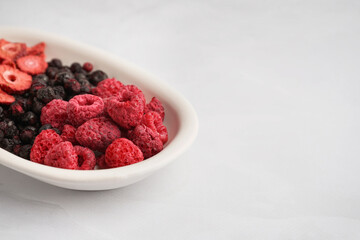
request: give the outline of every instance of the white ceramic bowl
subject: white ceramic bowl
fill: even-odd
[[[196,114],[190,103],[181,95],[165,83],[160,81],[131,64],[120,59],[113,55],[85,44],[74,41],[55,35],[27,29],[5,27],[0,27],[0,38],[4,38],[10,41],[24,42],[30,45],[43,41],[47,43],[46,54],[48,59],[56,57],[61,59],[66,65],[76,61],[81,62],[79,63],[88,61],[94,63],[94,69],[103,69],[110,77],[114,77],[125,83],[137,85],[144,93],[148,101],[153,96],[158,97],[164,105],[166,117],[164,123],[168,130],[169,134],[169,141],[161,152],[150,158],[139,163],[123,167],[109,169],[84,171],[78,170],[70,170],[51,167],[31,162],[23,159],[0,148],[0,164],[39,180],[50,184],[65,188],[80,190],[99,190],[112,189],[126,186],[141,180],[163,167],[172,161],[185,151],[193,142],[197,134],[198,128],[198,122]]]

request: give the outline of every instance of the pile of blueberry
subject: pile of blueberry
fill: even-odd
[[[60,59],[52,59],[48,64],[45,74],[32,75],[32,84],[30,88],[20,95],[15,96],[16,100],[10,105],[0,104],[0,147],[21,157],[26,159],[30,159],[30,152],[34,139],[42,130],[49,129],[53,129],[60,134],[60,131],[48,124],[41,126],[40,117],[42,108],[53,99],[62,99],[67,101],[76,95],[91,93],[91,89],[104,79],[108,78],[107,74],[100,70],[93,71],[93,66],[89,63],[80,64],[76,62],[68,66],[64,66]]]

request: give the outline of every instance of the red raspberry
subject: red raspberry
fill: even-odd
[[[148,104],[146,104],[144,112],[146,114],[147,112],[154,111],[158,113],[161,117],[162,121],[164,121],[165,114],[163,105],[162,104],[160,100],[155,97],[154,96]]]
[[[96,158],[97,166],[98,164],[99,169],[107,169],[109,168],[106,163],[105,160],[105,154],[104,154],[100,155],[100,156]]]
[[[103,117],[98,118],[94,118],[86,122],[78,128],[75,135],[76,139],[81,145],[89,148],[96,151],[104,152],[110,143],[111,143],[116,139],[121,137],[121,132],[115,123],[113,123],[110,119]]]
[[[104,106],[103,100],[99,97],[94,95],[88,94],[84,94],[82,95],[78,95],[72,98],[69,102],[67,109],[69,121],[71,122],[73,126],[77,127],[79,126],[88,120],[99,116],[103,114]]]
[[[31,161],[38,163],[44,164],[44,160],[46,155],[51,148],[62,141],[61,137],[53,130],[51,129],[47,129],[49,130],[44,130],[36,137],[33,145],[31,149],[30,158]]]
[[[100,82],[97,86],[97,87],[92,89],[92,93],[102,98],[106,98],[114,96],[116,96],[124,86],[122,83],[114,78],[110,79],[106,79]]]
[[[75,146],[74,149],[76,153],[78,156],[78,169],[81,170],[93,170],[96,164],[96,160],[95,155],[93,151],[87,148],[79,146]]]
[[[66,141],[58,144],[51,148],[47,154],[44,160],[44,164],[49,166],[68,169],[77,169],[78,167],[78,157],[76,152],[73,146],[70,141]]]
[[[139,147],[143,154],[145,159],[146,159],[156,154],[162,150],[163,148],[163,144],[157,132],[142,124],[136,126],[135,129],[129,132],[129,138],[133,143]]]
[[[137,87],[132,85],[127,85],[129,86],[124,87],[118,95],[107,100],[106,103],[107,104],[106,109],[110,117],[121,127],[128,129],[134,127],[139,124],[143,115],[144,111],[145,103],[145,99],[143,94]]]
[[[77,142],[76,137],[75,139],[76,128],[71,125],[65,124],[62,131],[61,137],[63,140],[64,141],[68,141],[75,145]]]
[[[141,151],[134,143],[127,139],[123,138],[119,138],[112,142],[106,150],[105,155],[105,161],[108,166],[112,168],[124,166],[136,163],[141,161],[144,159],[143,154]]]
[[[57,128],[62,131],[63,127],[67,122],[68,121],[68,117],[67,110],[68,102],[58,99],[54,99],[43,107],[41,111],[41,116],[40,118],[42,125],[49,124],[53,125],[52,126],[52,127]]]
[[[152,112],[154,111],[144,114],[141,122],[141,123],[150,128],[158,133],[160,138],[164,145],[168,140],[168,135],[167,128],[163,125],[162,120],[160,116],[157,112]]]

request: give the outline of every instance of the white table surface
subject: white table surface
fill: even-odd
[[[27,27],[55,33],[102,48],[134,63],[164,80],[177,89],[192,102],[198,114],[200,123],[199,136],[189,151],[170,165],[143,181],[125,188],[110,191],[92,192],[72,191],[51,186],[0,166],[0,239],[263,239],[360,239],[360,67],[360,5],[358,1],[180,1],[149,0],[145,1],[35,1],[1,0],[0,5],[0,24]]]

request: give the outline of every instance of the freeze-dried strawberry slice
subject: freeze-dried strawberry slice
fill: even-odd
[[[20,70],[21,70],[28,73],[33,75],[38,74],[44,73],[48,65],[46,61],[45,61],[43,57],[39,56],[32,55],[28,55],[20,58],[18,58],[16,62]]]
[[[23,43],[15,43],[9,42],[4,39],[0,39],[0,59],[4,59],[7,60],[12,61],[16,60],[16,58],[23,56],[26,54],[26,45]]]
[[[32,81],[32,77],[29,75],[23,72],[9,66],[5,65],[0,65],[0,87],[5,91],[9,93],[14,93],[23,91],[29,89],[31,85]]]
[[[6,105],[13,103],[15,100],[16,99],[12,96],[8,94],[0,89],[0,104],[8,104]]]
[[[27,51],[27,55],[43,55],[45,50],[46,44],[43,42],[41,42],[31,47],[27,48],[26,53]]]
[[[15,62],[10,60],[4,59],[1,63],[1,65],[7,65],[13,68],[16,68],[16,63]]]

